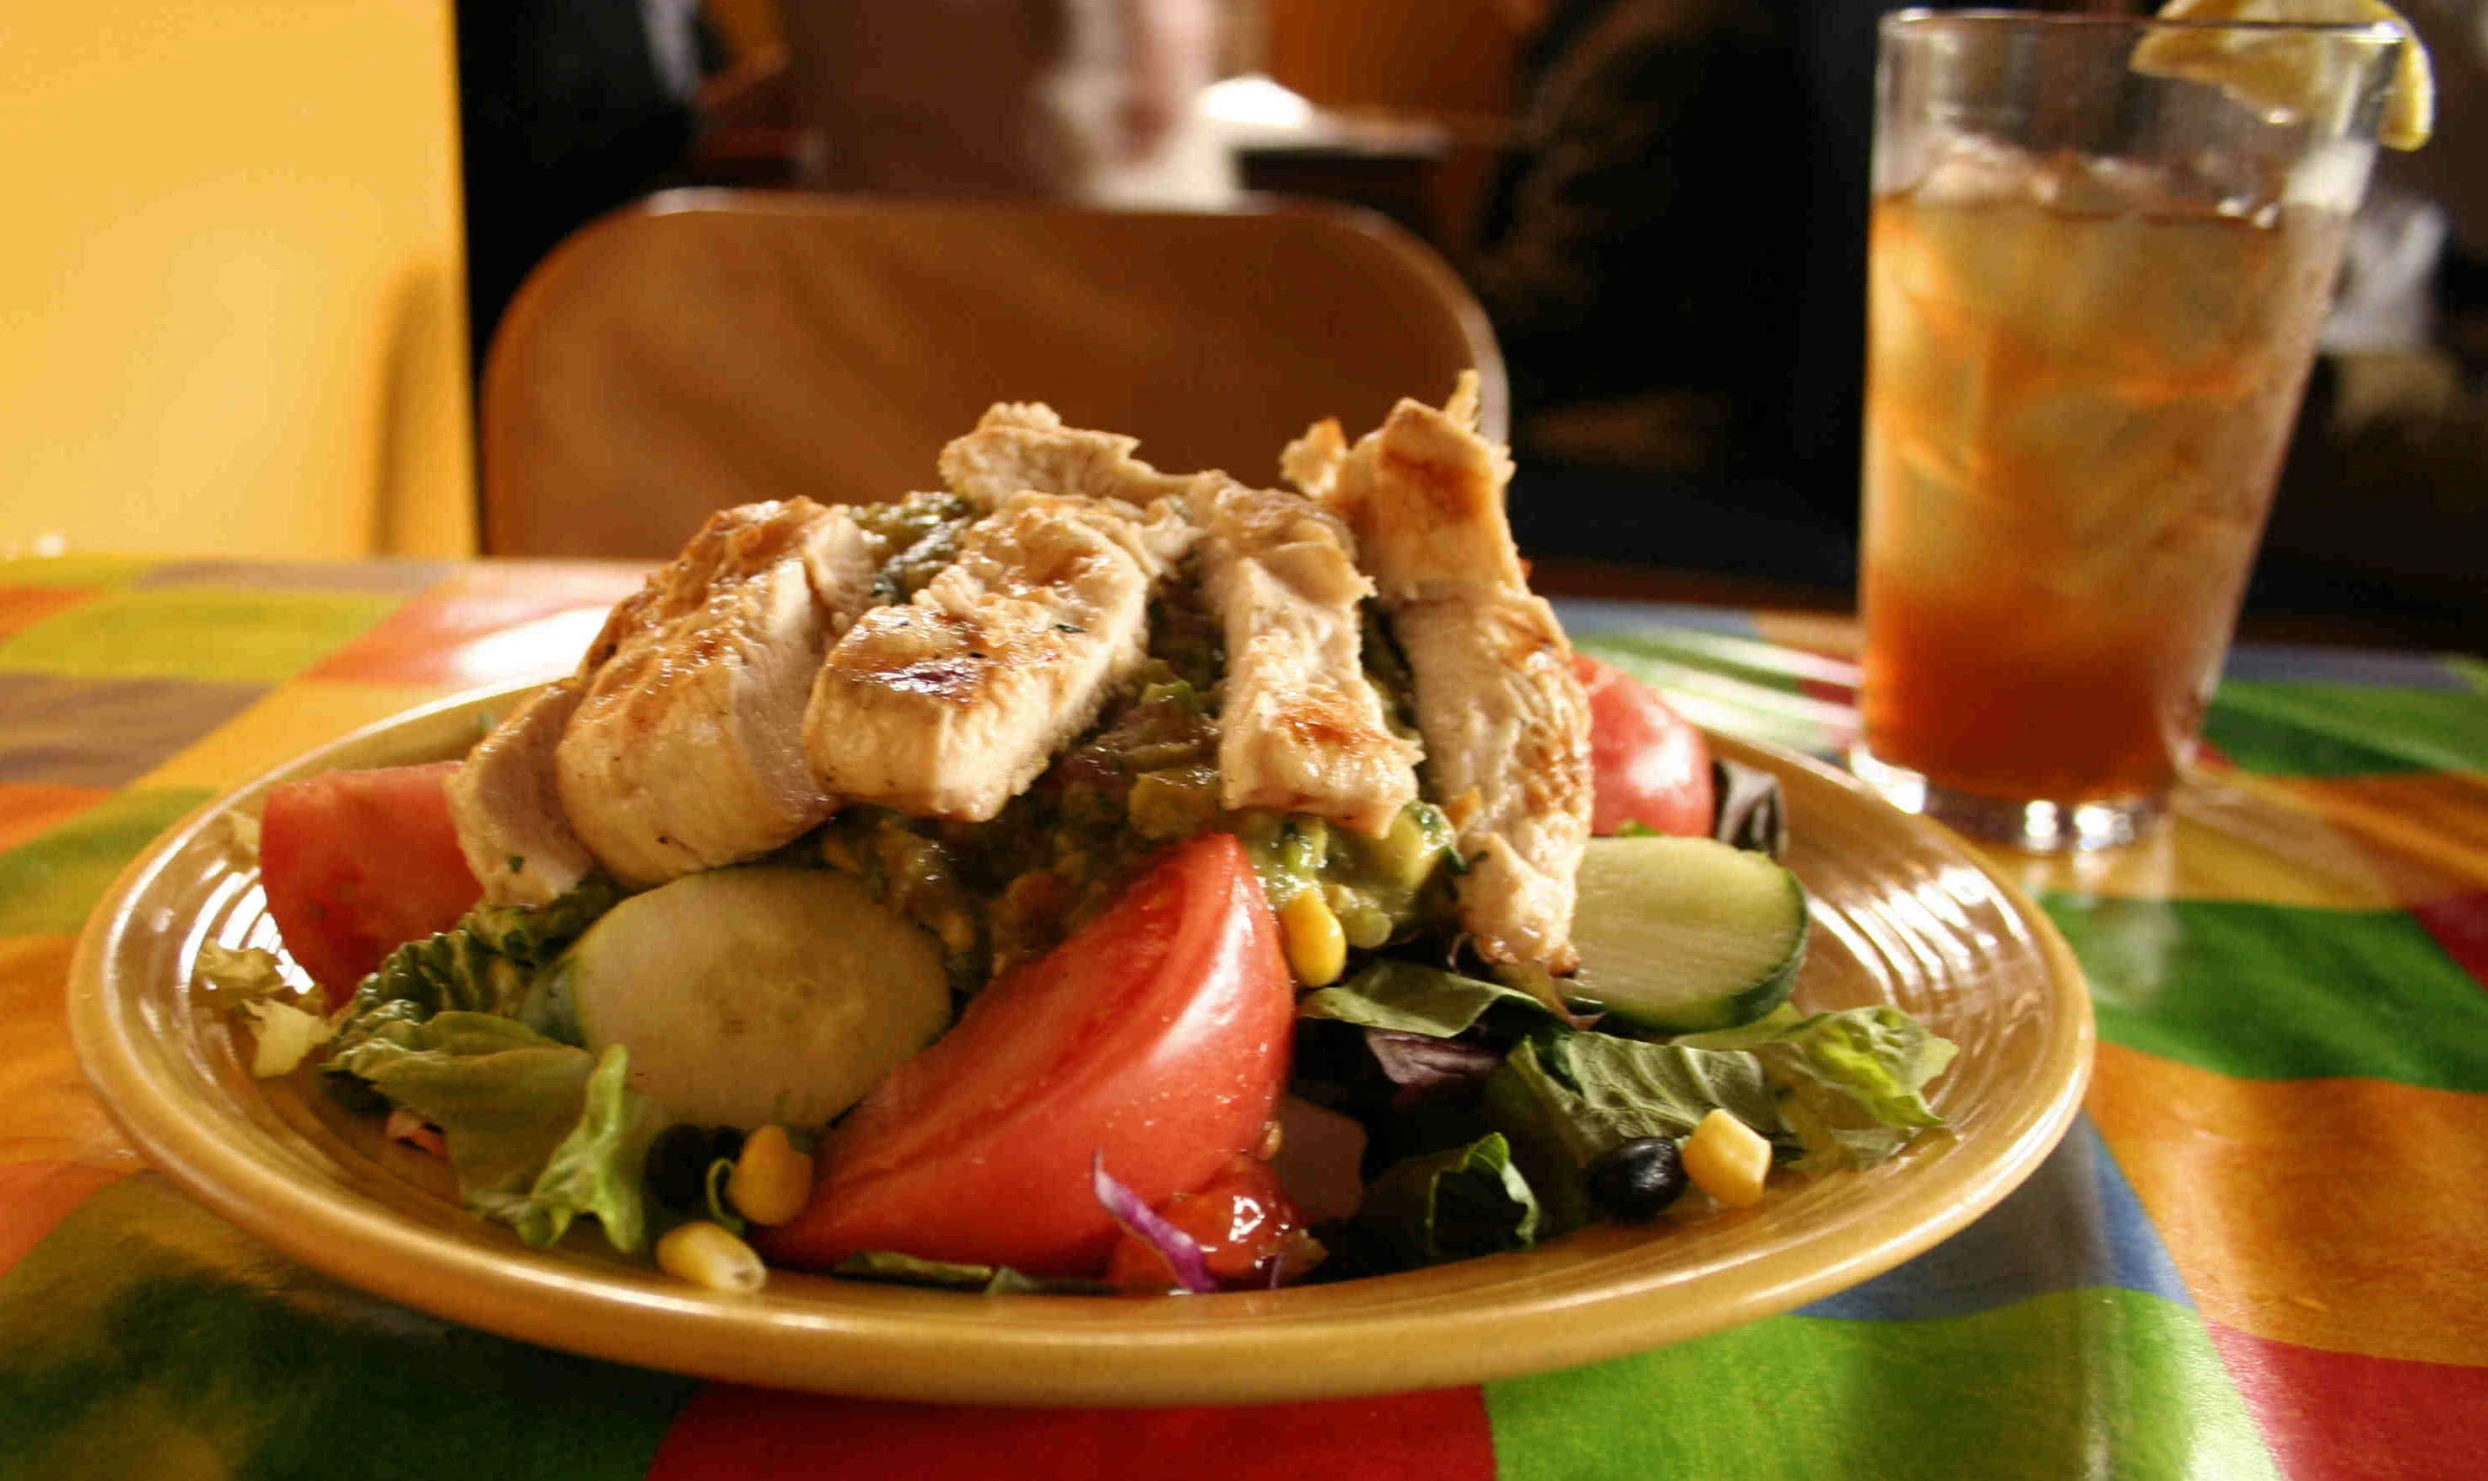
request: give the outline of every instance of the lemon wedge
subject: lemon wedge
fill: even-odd
[[[2132,63],[2138,71],[2213,84],[2249,104],[2302,113],[2330,94],[2333,80],[2325,75],[2324,50],[2314,37],[2284,33],[2194,32],[2173,29],[2152,33],[2137,49]],[[2399,13],[2379,0],[2170,0],[2158,13],[2162,19],[2334,25],[2372,23],[2397,27],[2406,41],[2379,133],[2379,142],[2398,150],[2416,150],[2432,133],[2434,86],[2430,59],[2416,32]]]

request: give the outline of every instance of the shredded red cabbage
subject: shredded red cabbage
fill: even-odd
[[[1218,1284],[1197,1241],[1145,1204],[1136,1193],[1106,1173],[1101,1149],[1094,1153],[1092,1175],[1094,1194],[1103,1207],[1121,1228],[1148,1243],[1165,1261],[1181,1289],[1196,1294],[1216,1292]]]
[[[1503,1055],[1483,1046],[1412,1033],[1370,1028],[1365,1030],[1365,1040],[1384,1075],[1400,1089],[1393,1103],[1405,1106],[1480,1083],[1502,1063]]]

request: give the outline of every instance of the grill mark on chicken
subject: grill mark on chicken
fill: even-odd
[[[888,542],[863,531],[847,511],[800,499],[722,510],[638,593],[617,607],[590,653],[585,692],[553,756],[563,810],[588,849],[615,879],[635,888],[753,857],[786,843],[827,816],[834,804],[815,784],[800,752],[800,713],[826,646],[868,605]]]
[[[906,604],[869,611],[829,650],[804,715],[805,751],[819,786],[848,800],[879,803],[914,815],[985,821],[1038,776],[1061,746],[1095,720],[1109,694],[1137,669],[1145,651],[1148,596],[1197,535],[1176,506],[1162,503],[1144,511],[1124,502],[1027,491],[1014,494],[963,536],[958,559]]]

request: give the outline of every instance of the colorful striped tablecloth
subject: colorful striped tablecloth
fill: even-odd
[[[466,688],[565,669],[633,575],[617,567],[536,564],[299,566],[70,560],[0,563],[0,1477],[1051,1477],[1064,1476],[1456,1478],[2488,1477],[2488,666],[2468,657],[2242,648],[2210,713],[2205,763],[2154,840],[2111,857],[2004,863],[2064,928],[2092,978],[2102,1042],[2086,1117],[2032,1180],[1969,1230],[1882,1278],[1793,1314],[1589,1369],[1398,1397],[1243,1409],[1006,1411],[856,1401],[737,1388],[575,1358],[446,1324],[319,1278],[202,1211],[142,1167],[78,1075],[62,1003],[73,937],[118,870],[160,830],[215,793],[361,724]],[[1845,622],[1578,602],[1566,614],[1582,644],[1661,683],[1702,723],[1833,755],[1855,721]]]

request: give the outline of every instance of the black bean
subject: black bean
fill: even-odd
[[[680,1123],[667,1127],[650,1145],[645,1166],[645,1177],[650,1193],[668,1208],[692,1211],[700,1206],[704,1195],[703,1183],[711,1158],[709,1133],[705,1128]]]
[[[1623,1222],[1641,1222],[1657,1217],[1682,1194],[1688,1182],[1677,1143],[1672,1138],[1639,1138],[1617,1145],[1591,1163],[1587,1175],[1592,1198],[1611,1216]]]
[[[721,1125],[708,1132],[708,1153],[712,1159],[732,1162],[738,1160],[746,1139],[746,1133],[740,1128],[728,1125]]]

